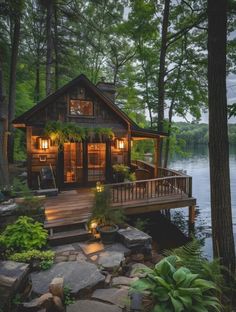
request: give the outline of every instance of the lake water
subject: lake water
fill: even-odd
[[[191,154],[186,158],[180,157],[174,157],[171,161],[169,167],[176,170],[185,170],[188,175],[192,176],[193,180],[193,195],[197,200],[197,204],[199,207],[200,214],[199,218],[204,222],[205,228],[206,233],[210,234],[211,230],[211,223],[210,200],[210,187],[209,166],[208,147],[203,145],[198,145],[200,146],[189,147],[186,151]],[[231,192],[232,208],[233,220],[235,243],[236,245],[236,146],[230,146],[230,164],[231,186]],[[205,241],[205,246],[204,250],[208,257],[212,257],[212,246],[211,237],[207,237]]]

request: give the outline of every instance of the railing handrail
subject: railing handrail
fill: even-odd
[[[189,176],[169,176],[165,177],[157,178],[142,180],[131,181],[115,183],[106,184],[104,185],[109,187],[116,186],[131,184],[140,183],[156,181],[160,181],[170,179],[170,180],[173,179],[190,178],[192,177]]]
[[[171,172],[175,174],[175,176],[187,177],[189,177],[187,178],[192,177],[188,175],[183,173],[180,171],[175,170],[167,168],[162,167],[158,167],[158,170],[162,170]]]
[[[162,167],[158,167],[158,171],[162,170],[165,171],[169,172],[174,174],[174,176],[179,176],[190,177],[189,175],[185,174],[180,171],[175,170],[167,168]],[[132,162],[136,163],[136,165],[140,164],[140,167],[143,163],[144,167],[149,167],[153,169],[153,170],[155,169],[155,165],[146,161],[142,160],[133,160]]]

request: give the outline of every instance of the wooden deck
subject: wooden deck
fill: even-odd
[[[123,183],[111,184],[109,185],[112,195],[112,203],[113,207],[119,207],[120,209],[124,209],[125,214],[129,215],[174,208],[187,207],[193,208],[196,204],[196,199],[191,196],[191,178],[186,176],[173,176],[154,179]],[[75,190],[61,192],[57,197],[50,197],[46,199],[45,208],[46,217],[45,228],[52,229],[74,225],[86,224],[91,214],[91,210],[93,203],[93,193],[91,189],[87,188],[82,188]]]

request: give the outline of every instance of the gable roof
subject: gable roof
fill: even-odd
[[[96,96],[97,96],[104,102],[116,113],[128,124],[130,125],[131,132],[133,132],[138,136],[142,134],[143,136],[148,135],[152,137],[156,137],[157,135],[162,136],[166,136],[166,133],[161,133],[153,130],[145,129],[140,127],[125,113],[114,103],[106,96],[105,96],[103,92],[89,80],[85,75],[82,74],[77,77],[69,82],[52,94],[48,96],[24,113],[18,117],[14,119],[12,123],[16,125],[21,125],[25,124],[30,117],[46,106],[54,102],[57,98],[61,96],[65,93],[71,88],[77,85],[81,82],[86,86],[92,90]]]

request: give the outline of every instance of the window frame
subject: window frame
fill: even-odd
[[[71,117],[78,118],[82,117],[89,118],[94,118],[94,102],[92,100],[88,99],[69,98],[71,99],[69,99],[68,108],[68,116]],[[82,115],[76,114],[71,114],[71,101],[87,102],[91,103],[92,107],[92,113],[91,115],[81,114]]]

